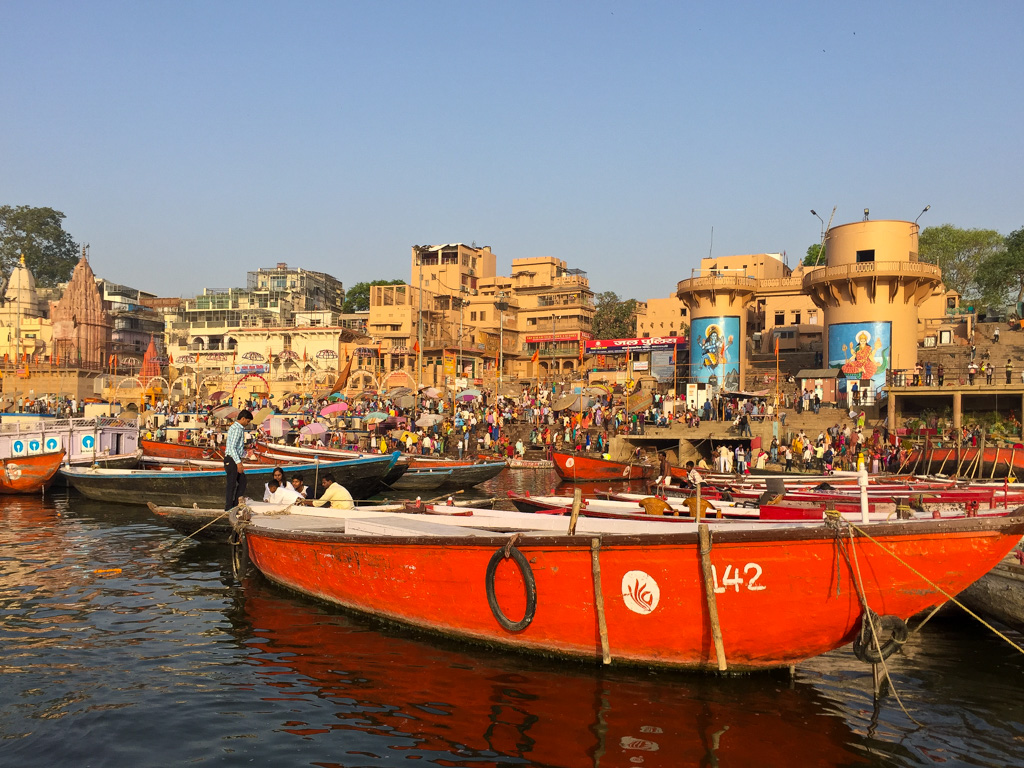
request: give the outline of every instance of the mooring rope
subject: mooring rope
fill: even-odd
[[[888,549],[858,526],[849,521],[845,521],[849,527],[891,556],[945,597],[970,615],[1020,653],[1024,654],[1024,647],[1022,647],[977,614],[971,610],[949,593],[922,574],[912,566],[893,552]]]
[[[836,522],[848,524],[850,543],[849,549],[842,543],[842,529],[837,529],[837,543],[843,554],[854,578],[854,586],[862,606],[863,616],[867,618],[875,648],[884,674],[895,699],[906,716],[918,727],[923,725],[912,717],[904,704],[893,682],[881,650],[881,646],[878,636],[879,632],[875,625],[875,615],[868,605],[866,597],[863,590],[861,574],[855,546],[853,546],[853,530],[857,527],[837,513],[832,513]],[[853,562],[851,563],[849,554],[852,550]],[[830,513],[825,513],[831,517]]]

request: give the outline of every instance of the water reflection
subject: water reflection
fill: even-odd
[[[315,719],[283,721],[280,730],[304,738],[339,731],[356,731],[379,738],[375,753],[397,751],[441,764],[465,761],[510,761],[553,766],[614,765],[677,766],[681,764],[791,766],[795,749],[811,764],[842,765],[858,762],[859,757],[847,744],[852,736],[840,717],[823,715],[824,703],[811,685],[792,685],[787,676],[759,676],[726,680],[650,673],[623,673],[466,650],[369,630],[356,621],[283,594],[255,577],[247,581],[237,620],[245,621],[258,648],[252,655],[272,701],[308,701],[313,698],[330,704]]]

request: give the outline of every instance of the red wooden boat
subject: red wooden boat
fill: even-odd
[[[52,482],[61,466],[65,455],[64,450],[52,453],[2,459],[2,472],[0,472],[0,494],[25,494],[38,492]]]
[[[139,439],[140,446],[143,450],[144,456],[192,460],[219,460],[223,458],[223,452],[217,449],[204,446],[198,446],[187,443],[178,443],[144,439]]]
[[[1015,445],[1010,447],[986,447],[982,453],[980,447],[961,446],[959,458],[955,447],[937,447],[917,448],[910,452],[907,462],[907,468],[922,473],[972,476],[989,478],[993,476],[993,466],[995,477],[1006,477],[1012,466],[1012,474],[1024,474],[1024,445]]]
[[[622,463],[576,453],[563,453],[555,451],[552,455],[556,471],[561,478],[570,482],[639,480],[654,478],[656,466],[640,463]]]
[[[299,530],[285,524],[251,523],[244,529],[247,552],[260,571],[275,583],[339,606],[465,640],[497,645],[513,650],[596,661],[606,654],[614,663],[700,669],[719,669],[705,592],[698,535],[690,531],[674,534],[573,536],[521,533],[512,537],[482,530],[447,528],[396,516],[389,534],[345,535],[344,528]],[[870,524],[871,541],[840,523],[803,527],[783,525],[769,530],[716,529],[710,554],[717,611],[729,670],[752,670],[790,665],[837,648],[858,636],[862,613],[858,591],[873,611],[903,620],[946,599],[932,584],[954,595],[993,568],[1024,534],[1024,511],[1012,516]],[[857,569],[843,557],[855,549]]]

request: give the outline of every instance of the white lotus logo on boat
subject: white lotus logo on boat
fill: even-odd
[[[622,580],[622,597],[627,608],[638,614],[650,614],[656,609],[660,599],[660,589],[656,581],[644,571],[634,570],[626,573]]]

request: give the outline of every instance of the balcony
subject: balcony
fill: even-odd
[[[862,298],[873,304],[879,300],[890,303],[896,302],[902,289],[904,293],[903,302],[919,305],[941,285],[941,269],[935,265],[917,261],[884,261],[880,262],[861,262],[827,267],[809,272],[803,279],[803,288],[819,307],[855,304]]]

